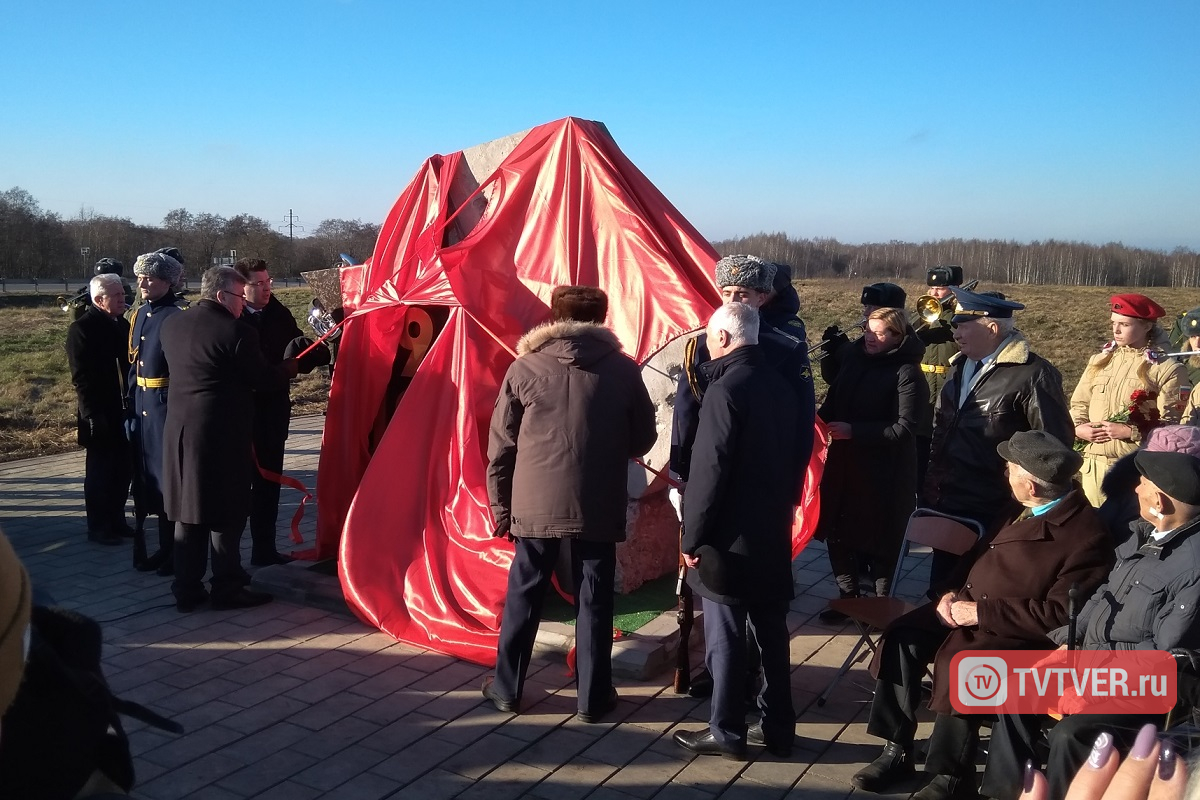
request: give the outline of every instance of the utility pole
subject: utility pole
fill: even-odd
[[[288,230],[289,246],[289,261],[288,270],[289,276],[293,276],[295,272],[295,257],[294,234],[294,229],[298,228],[303,231],[303,225],[299,224],[298,219],[293,213],[293,209],[290,209],[284,223],[280,227],[286,226]]]

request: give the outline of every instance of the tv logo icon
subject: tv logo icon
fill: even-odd
[[[994,707],[1002,705],[1008,700],[1008,665],[1003,657],[967,656],[958,664],[956,694],[960,705],[970,707]]]

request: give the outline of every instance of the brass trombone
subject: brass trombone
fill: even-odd
[[[824,348],[827,341],[823,339],[820,343],[812,347],[808,351],[811,360],[820,360],[830,353],[827,350],[813,358],[813,353]],[[844,335],[851,331],[858,330],[865,330],[867,320],[864,318],[844,331],[839,327],[837,330],[839,335]],[[848,339],[848,343],[855,341],[862,336],[861,335],[852,340]]]
[[[927,293],[916,300],[916,310],[922,321],[924,327],[934,324],[947,311],[952,309],[956,303],[956,299],[953,294],[941,299]],[[969,292],[979,283],[979,279],[975,279],[958,288]]]

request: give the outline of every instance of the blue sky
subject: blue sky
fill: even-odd
[[[169,209],[257,215],[279,225],[291,208],[308,229],[327,217],[379,222],[424,158],[474,145],[568,115],[603,121],[626,153],[708,238],[718,239],[765,230],[854,242],[961,237],[1119,241],[1138,247],[1200,247],[1200,2],[794,2],[422,3],[399,0],[207,0],[203,3],[40,0],[7,6],[0,32],[0,190],[20,185],[46,208],[70,218],[83,208],[157,225]]]

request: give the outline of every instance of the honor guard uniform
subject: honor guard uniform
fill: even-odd
[[[1200,380],[1200,354],[1180,358],[1188,371],[1190,383],[1193,389],[1188,391],[1181,420],[1181,424],[1194,425],[1200,424],[1200,398],[1194,388]],[[1172,342],[1177,352],[1200,352],[1200,308],[1196,308],[1182,314],[1177,324],[1181,332],[1181,342]]]
[[[171,575],[173,570],[174,525],[164,514],[163,497],[163,435],[168,400],[169,370],[160,341],[162,325],[170,316],[184,310],[188,304],[172,291],[182,276],[183,266],[177,259],[163,253],[157,252],[139,256],[134,266],[143,303],[135,311],[131,322],[129,346],[130,369],[128,382],[131,394],[130,407],[133,413],[130,426],[134,463],[133,493],[136,505],[137,525],[135,532],[135,564],[143,571],[158,570],[160,574]],[[145,555],[144,519],[150,515],[158,516],[158,551],[147,559]]]
[[[963,269],[958,265],[934,266],[927,271],[927,285],[930,289],[929,295],[941,301],[949,297],[949,302],[944,302],[939,318],[929,323],[917,313],[911,323],[926,348],[920,367],[929,388],[928,404],[919,420],[916,433],[918,486],[922,485],[928,461],[933,432],[934,414],[938,398],[945,383],[950,369],[950,359],[960,351],[953,338],[951,323],[955,305],[950,287],[962,286],[963,280]]]

